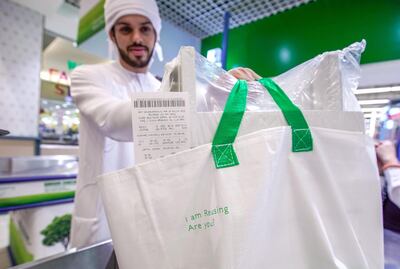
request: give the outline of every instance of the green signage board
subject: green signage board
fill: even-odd
[[[95,34],[104,28],[105,24],[104,13],[104,6],[105,0],[100,0],[85,14],[80,18],[79,24],[77,42],[78,45],[81,44]]]

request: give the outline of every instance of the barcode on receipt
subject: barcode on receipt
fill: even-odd
[[[136,99],[138,100],[134,100],[134,107],[137,108],[143,108],[162,107],[184,107],[185,105],[185,100],[181,99]]]

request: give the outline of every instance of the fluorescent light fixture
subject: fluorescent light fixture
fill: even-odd
[[[389,99],[372,99],[370,100],[360,100],[358,101],[361,106],[364,105],[372,105],[387,104],[389,103]]]
[[[369,130],[367,131],[370,137],[373,137],[375,132],[377,117],[377,112],[375,111],[373,111],[368,118],[364,115],[365,119],[367,119],[369,118]]]
[[[378,93],[396,92],[400,92],[400,86],[394,86],[392,87],[386,87],[372,88],[358,89],[353,91],[355,95],[367,94]]]
[[[364,118],[371,118],[372,117],[372,113],[365,113],[364,116]]]
[[[370,108],[361,108],[362,112],[367,113],[377,112],[379,114],[386,111],[387,107],[385,106],[386,107]]]
[[[364,113],[364,118],[370,118],[376,120],[377,117],[378,119],[377,115],[378,117],[377,113],[373,112],[371,113]]]

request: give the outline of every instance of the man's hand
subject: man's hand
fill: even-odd
[[[383,166],[390,164],[398,164],[399,162],[396,156],[396,150],[394,145],[391,141],[387,140],[375,144],[376,153],[378,161],[379,170],[381,170]]]
[[[228,73],[235,77],[235,78],[244,80],[248,81],[252,81],[257,80],[262,78],[252,70],[248,68],[238,67],[239,68],[235,68],[228,71]]]

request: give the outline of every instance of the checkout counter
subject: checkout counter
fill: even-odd
[[[18,215],[18,212],[37,210],[50,211],[57,205],[72,205],[76,186],[76,179],[78,168],[78,159],[74,156],[58,155],[60,156],[38,156],[26,157],[0,158],[0,214],[14,214]],[[72,249],[60,252],[54,255],[28,262],[22,264],[11,268],[16,269],[49,269],[57,268],[70,269],[74,268],[97,269],[117,269],[118,265],[116,259],[111,240],[109,240],[80,250]],[[10,238],[10,246],[8,251],[14,264],[16,263],[13,253],[12,238]],[[0,130],[0,136],[9,134],[4,130]],[[38,213],[30,214],[37,218]],[[32,223],[28,223],[28,226],[35,225]],[[20,252],[20,245],[16,251]],[[12,217],[9,225],[12,226]],[[26,236],[26,230],[22,232]],[[22,223],[19,219],[18,225]]]
[[[79,268],[90,269],[118,269],[118,265],[113,250],[112,242],[110,240],[79,250],[72,250],[46,258],[17,266],[9,269],[53,269],[57,268],[68,269],[75,269]]]
[[[75,188],[78,165],[78,161],[76,157],[72,156],[34,156],[32,157],[0,158],[0,213],[9,213],[17,215],[21,211],[34,209],[46,211],[50,211],[56,205],[68,204],[72,205]],[[79,250],[73,249],[60,252],[57,254],[31,261],[11,268],[16,269],[52,269],[56,268],[71,269],[81,268],[90,269],[111,269],[118,268],[111,240],[110,240]],[[10,237],[10,245],[9,252],[13,257],[13,239]],[[35,225],[31,221],[30,226]],[[42,214],[37,212],[33,214]]]
[[[0,215],[8,217],[9,221],[8,232],[9,240],[8,255],[10,260],[9,264],[20,264],[43,259],[59,253],[65,253],[65,249],[63,245],[57,242],[50,245],[43,244],[43,238],[42,231],[52,224],[55,218],[60,216],[71,215],[73,208],[73,202],[76,186],[76,179],[78,168],[78,160],[76,156],[57,155],[59,156],[45,156],[11,157],[0,158]],[[70,252],[68,257],[74,257],[80,253],[88,253],[88,251]],[[54,268],[67,268],[65,267],[51,267]],[[90,268],[85,266],[79,268]],[[99,247],[100,250],[105,247]]]
[[[68,203],[72,203],[76,186],[76,179],[78,167],[78,162],[77,157],[59,155],[57,156],[42,156],[20,157],[0,158],[0,213],[4,213],[9,211],[55,204]]]

